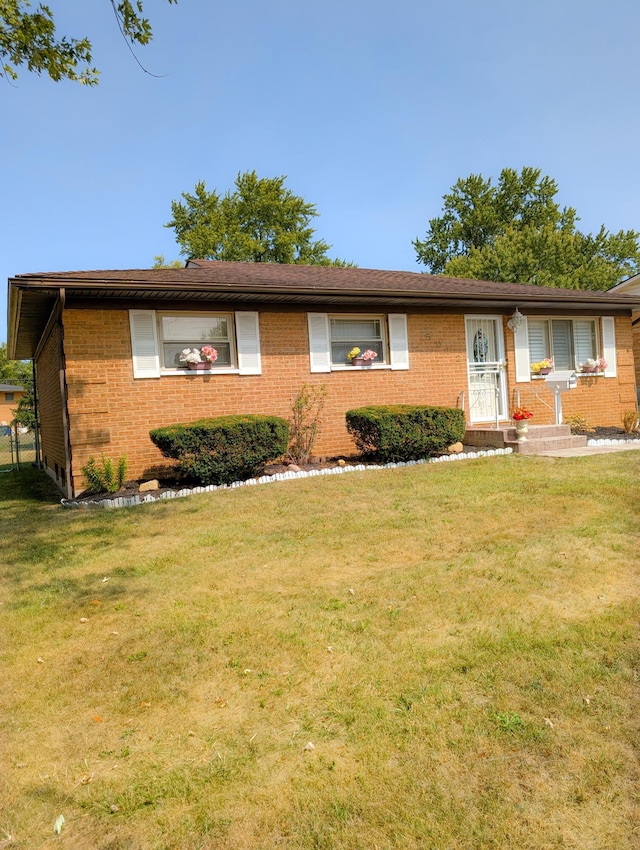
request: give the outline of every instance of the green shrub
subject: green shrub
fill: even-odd
[[[89,493],[116,492],[125,484],[128,464],[126,455],[121,456],[115,466],[112,460],[103,454],[100,466],[92,455],[81,469],[87,482]]]
[[[347,426],[364,458],[384,462],[405,461],[441,454],[450,445],[463,439],[465,432],[465,416],[462,410],[453,408],[407,405],[370,406],[351,410],[346,413]]]
[[[595,429],[591,426],[585,417],[581,414],[576,413],[574,414],[570,414],[565,417],[565,424],[569,425],[572,434],[577,435],[581,435],[593,433]]]
[[[204,485],[229,483],[259,475],[263,472],[266,462],[277,459],[287,451],[288,425],[285,420],[274,416],[244,414],[204,419],[185,424],[177,424],[152,430],[150,434],[151,439],[165,457],[178,460],[178,468],[183,475]]]

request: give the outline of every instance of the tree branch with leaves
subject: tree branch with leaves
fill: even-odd
[[[91,41],[86,37],[81,38],[58,36],[53,13],[47,5],[40,4],[34,9],[28,0],[0,0],[0,72],[9,80],[16,80],[18,76],[17,67],[26,66],[29,71],[38,75],[45,74],[56,82],[66,79],[90,86],[97,85],[99,80],[99,71],[92,65]],[[153,34],[150,22],[144,15],[143,0],[108,0],[111,4],[120,32],[131,50],[135,44],[146,45],[151,41]],[[166,0],[172,5],[179,0]]]

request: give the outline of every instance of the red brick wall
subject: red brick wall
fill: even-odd
[[[55,325],[36,361],[36,375],[38,398],[38,409],[42,460],[47,470],[60,486],[64,486],[66,459],[62,398],[60,383],[61,355],[60,327]]]
[[[640,313],[634,313],[632,318],[636,323],[633,328],[633,346],[635,365],[635,372],[636,386],[640,387]]]
[[[320,434],[313,451],[319,455],[351,454],[355,449],[345,426],[345,410],[369,404],[414,403],[456,406],[462,391],[467,391],[464,317],[460,315],[414,314],[408,316],[410,370],[358,370],[316,374],[310,372],[306,312],[260,311],[262,376],[193,374],[134,380],[133,375],[128,311],[124,310],[66,310],[64,316],[69,410],[75,484],[78,491],[84,487],[80,470],[90,455],[106,454],[113,459],[128,455],[130,477],[150,477],[167,463],[150,441],[148,433],[151,428],[203,417],[242,412],[269,413],[289,418],[291,403],[304,383],[327,386],[328,394]],[[615,323],[619,348],[618,379],[585,379],[594,385],[582,384],[565,406],[566,412],[581,411],[596,424],[619,424],[621,410],[628,407],[634,391],[630,326],[628,318]],[[533,404],[538,422],[551,422],[554,414],[534,399],[535,385],[514,383],[513,333],[505,329],[509,366],[509,386],[520,389],[523,403]]]
[[[636,399],[631,322],[630,318],[620,317],[615,319],[615,332],[617,355],[617,376],[611,379],[603,376],[577,377],[577,388],[562,394],[562,410],[564,418],[575,413],[584,416],[590,425],[622,427],[622,416],[625,411],[635,407]],[[527,383],[515,383],[515,362],[513,334],[507,329],[505,323],[505,340],[507,348],[509,399],[511,409],[516,406],[518,392],[522,405],[532,410],[535,424],[550,424],[554,423],[553,396],[545,387],[545,382],[540,378]]]

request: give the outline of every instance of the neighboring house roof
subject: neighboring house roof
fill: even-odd
[[[24,387],[20,386],[5,384],[0,384],[0,392],[24,392]]]
[[[627,293],[640,293],[640,274],[637,274],[621,282],[608,290],[608,292],[616,294]]]
[[[183,269],[111,270],[22,274],[9,279],[9,325],[8,348],[11,357],[31,358],[59,297],[68,307],[97,306],[96,300],[119,301],[122,307],[150,307],[176,301],[205,304],[229,302],[255,304],[305,305],[323,309],[389,307],[396,310],[415,308],[482,309],[567,309],[586,312],[630,312],[640,299],[629,295],[463,279],[412,272],[316,266],[189,260]]]

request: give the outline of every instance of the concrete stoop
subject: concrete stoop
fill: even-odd
[[[562,449],[581,448],[587,446],[587,436],[572,435],[569,425],[528,425],[527,441],[518,442],[514,426],[502,426],[498,428],[473,428],[467,429],[464,440],[465,445],[501,448],[512,448],[514,452],[525,454],[535,454]]]

